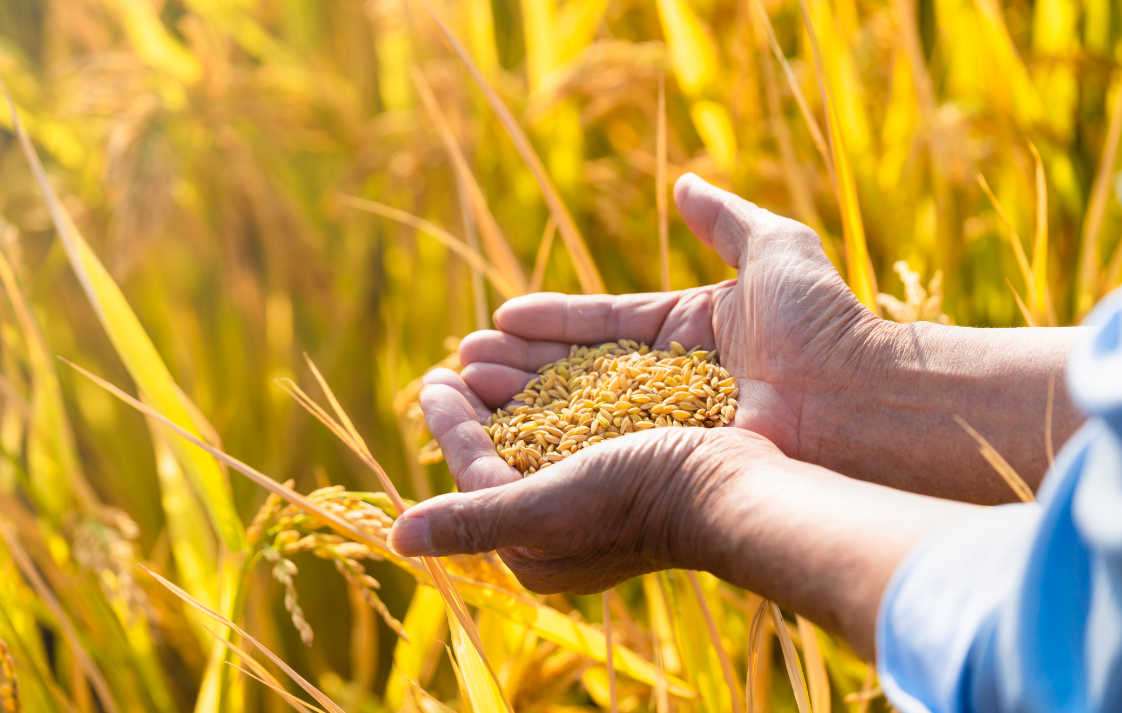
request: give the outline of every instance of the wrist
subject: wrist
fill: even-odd
[[[1063,374],[1068,354],[1080,328],[1036,328],[990,329],[959,327],[923,322],[903,324],[879,320],[867,328],[847,388],[831,403],[830,428],[824,431],[818,464],[854,477],[928,495],[985,504],[1009,502],[1014,493],[978,452],[979,446],[957,421],[961,419],[978,430],[1034,490],[1049,464],[1046,444],[1050,437],[1055,451],[1083,420],[1067,398]]]

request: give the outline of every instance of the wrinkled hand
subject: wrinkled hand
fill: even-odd
[[[728,545],[735,504],[743,505],[744,480],[752,465],[785,458],[769,441],[739,429],[666,428],[649,430],[585,449],[540,473],[524,478],[500,457],[480,422],[489,412],[453,371],[437,370],[429,374],[420,400],[429,428],[440,445],[461,492],[438,496],[410,508],[396,523],[388,540],[395,551],[405,555],[444,555],[497,551],[521,582],[532,591],[593,593],[638,574],[674,567],[723,572],[735,554]]]
[[[737,280],[678,292],[625,295],[570,296],[548,293],[524,296],[507,302],[494,314],[498,331],[480,331],[465,338],[460,348],[464,381],[489,408],[502,406],[524,387],[540,366],[566,356],[572,343],[593,345],[626,337],[666,349],[672,339],[689,348],[718,349],[722,364],[737,379],[740,393],[736,426],[764,435],[792,458],[834,466],[829,451],[839,423],[850,416],[852,403],[866,391],[870,344],[877,342],[883,320],[861,305],[825,255],[818,236],[806,226],[774,214],[689,174],[679,179],[674,192],[679,211],[694,234],[739,272]]]

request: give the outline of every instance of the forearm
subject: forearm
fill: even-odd
[[[1056,449],[1075,431],[1083,418],[1067,397],[1063,366],[1082,328],[982,329],[943,326],[928,323],[900,324],[886,323],[875,338],[877,342],[859,380],[863,388],[840,407],[835,431],[825,438],[820,465],[865,480],[938,497],[988,504],[1012,501],[1014,494],[979,453],[978,444],[955,419],[956,415],[981,433],[1035,491],[1048,465],[1047,446],[1048,395],[1051,383],[1054,389],[1050,431]]]
[[[726,523],[725,534],[706,567],[722,578],[774,600],[845,638],[862,656],[873,659],[877,607],[895,567],[921,538],[946,523],[977,510],[974,506],[910,494],[848,478],[815,466],[791,460],[779,460],[754,468],[752,474],[737,481],[736,490],[723,499],[718,521]]]

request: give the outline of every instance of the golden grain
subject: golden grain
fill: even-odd
[[[670,350],[653,350],[648,346],[627,339],[597,347],[572,346],[568,357],[547,365],[514,397],[513,406],[496,411],[485,424],[499,455],[509,464],[528,475],[556,463],[589,446],[631,433],[662,427],[713,427],[727,425],[735,414],[738,391],[733,377],[719,365],[716,353],[697,348],[688,350],[677,342],[670,342]]]

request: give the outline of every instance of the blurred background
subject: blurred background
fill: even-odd
[[[407,388],[508,297],[531,290],[633,292],[663,289],[657,189],[687,170],[815,228],[844,276],[865,281],[883,316],[982,326],[1074,323],[1122,278],[1122,179],[1114,172],[1121,122],[1122,7],[1110,0],[804,0],[431,0],[67,0],[0,1],[0,73],[72,221],[115,282],[173,378],[227,452],[306,492],[330,482],[365,491],[381,490],[374,475],[272,383],[281,376],[309,384],[303,351],[318,363],[373,451],[406,497],[422,499],[453,487],[446,468],[426,451]],[[144,674],[109,676],[122,710],[189,710],[195,705],[209,647],[182,630],[184,612],[127,561],[145,560],[181,583],[191,576],[179,547],[220,560],[219,538],[204,520],[187,546],[167,495],[181,458],[141,417],[53,360],[59,354],[132,391],[136,372],[79,279],[17,140],[6,105],[0,113],[0,226],[7,299],[0,301],[0,491],[7,520],[44,571],[57,566],[56,592],[70,583],[102,604],[62,601],[100,665],[145,668],[130,657],[158,662]],[[396,637],[323,562],[306,555],[296,589],[317,641],[305,648],[288,622],[283,589],[263,566],[246,572],[246,627],[351,710],[385,710]],[[27,683],[61,710],[96,710],[53,610],[0,558],[0,628]],[[734,277],[679,221],[670,200],[666,260],[670,288],[681,289]],[[836,707],[863,711],[876,692],[860,662],[820,633]],[[564,685],[518,710],[584,710],[604,703],[580,662],[555,675]],[[749,617],[716,582],[705,581],[742,679]],[[97,643],[114,634],[97,626],[132,596],[153,633],[145,649],[127,623],[121,653]],[[414,576],[381,562],[370,566],[389,612],[402,619],[414,591]],[[639,582],[620,587],[618,613],[642,655],[647,604]],[[259,488],[231,475],[231,507],[248,524],[265,498]],[[764,709],[796,710],[777,647],[774,690],[760,688]],[[455,674],[445,658],[427,672],[433,694],[457,707]],[[549,605],[581,620],[600,621],[600,598],[555,597]],[[252,682],[242,701],[247,710],[280,710],[285,704]],[[118,561],[76,556],[87,533]],[[665,162],[659,159],[660,81],[665,91]],[[654,710],[649,687],[639,687],[629,709]],[[434,12],[462,44],[462,56],[441,33]],[[61,491],[86,489],[79,509]],[[525,148],[532,147],[545,171],[536,174]]]

